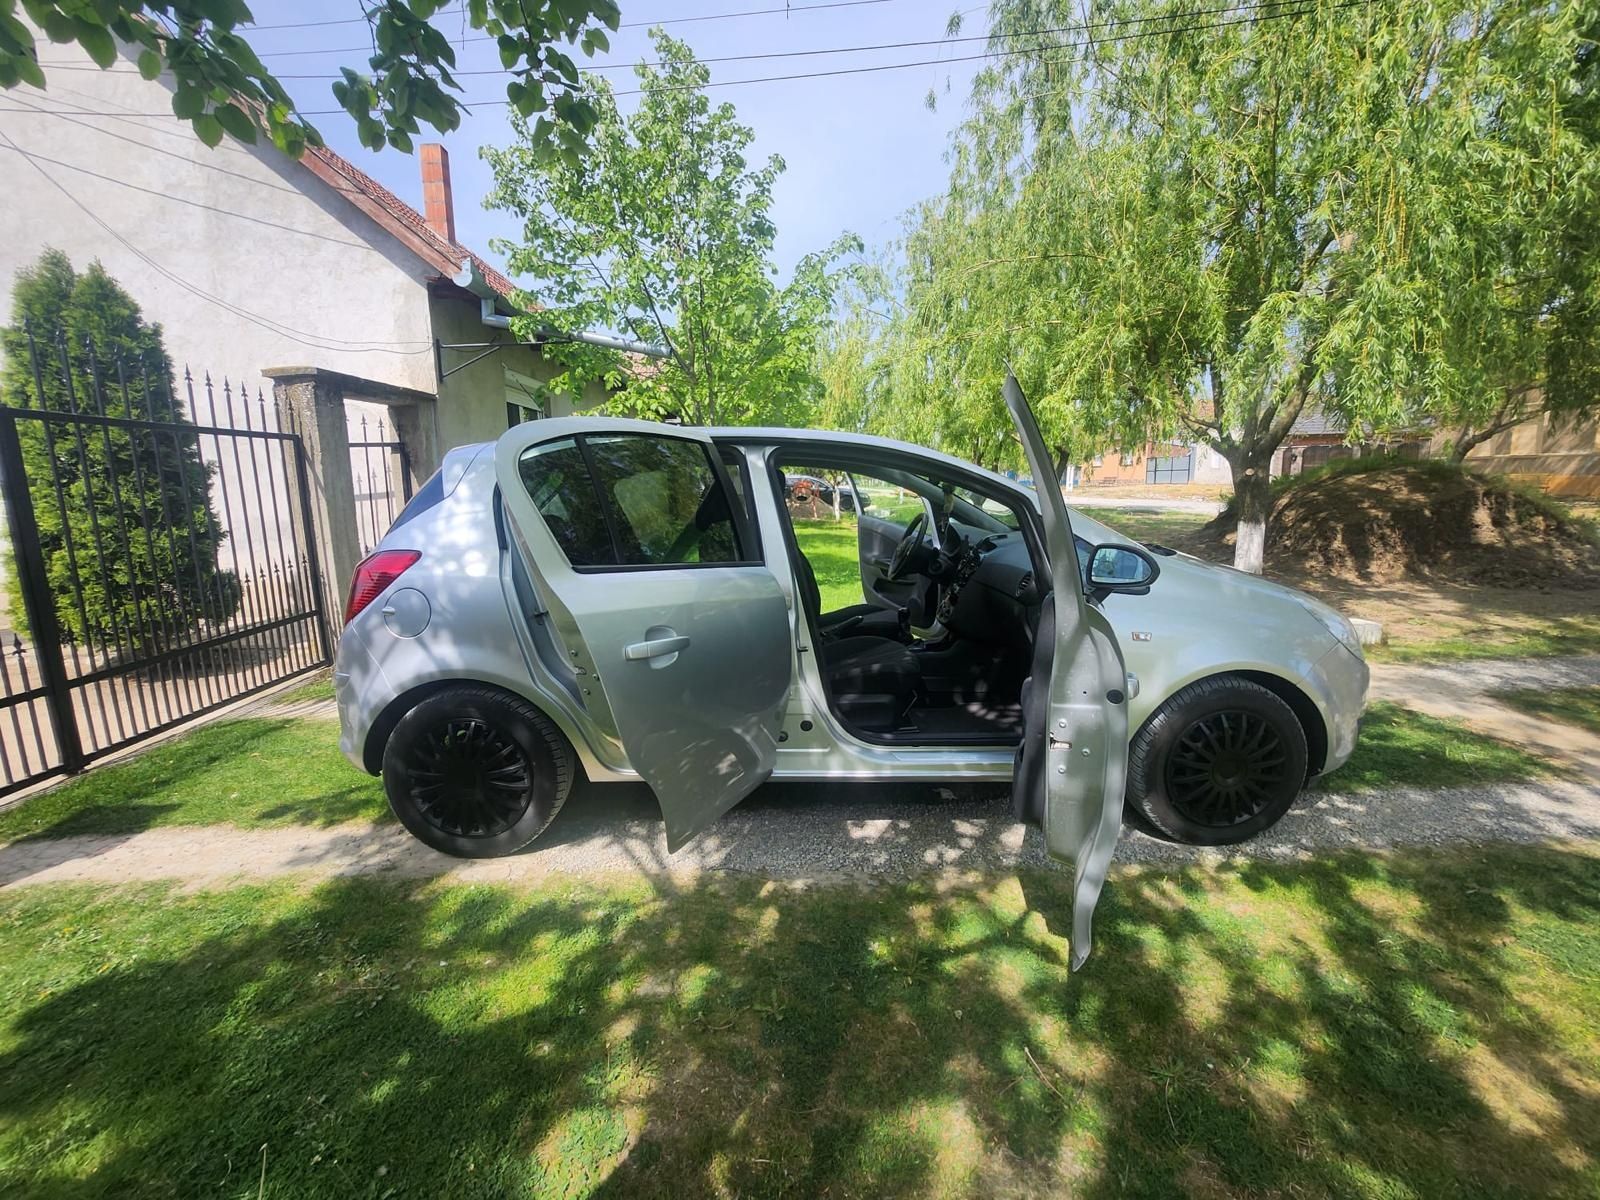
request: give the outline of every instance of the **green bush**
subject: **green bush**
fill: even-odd
[[[223,532],[208,499],[210,469],[201,456],[198,433],[137,430],[56,420],[21,419],[16,422],[37,528],[13,531],[15,536],[38,538],[63,640],[113,650],[169,647],[204,621],[219,622],[232,614],[239,600],[237,581],[216,565]],[[134,299],[94,261],[81,275],[60,251],[47,250],[37,263],[17,273],[10,326],[0,331],[0,401],[13,408],[137,417],[190,426],[172,390],[172,369],[158,325],[146,324]],[[27,622],[16,570],[7,573],[11,620],[21,630]]]

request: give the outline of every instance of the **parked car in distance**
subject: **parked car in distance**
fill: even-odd
[[[431,847],[466,857],[509,853],[535,839],[559,810],[579,770],[592,782],[644,780],[656,794],[674,851],[765,780],[1011,780],[1017,816],[1041,828],[1051,854],[1076,866],[1073,961],[1088,953],[1089,923],[1128,800],[1171,837],[1212,844],[1246,838],[1279,819],[1310,774],[1336,768],[1352,751],[1367,669],[1338,615],[1295,592],[1134,543],[1067,511],[1058,490],[1039,493],[947,455],[885,439],[803,430],[691,429],[600,417],[550,419],[517,425],[493,444],[454,449],[355,574],[334,673],[344,752],[356,765],[381,776],[398,819]],[[852,516],[862,602],[824,611],[807,538],[848,525],[794,519],[786,502],[792,480],[821,470],[850,482],[870,476],[896,501]],[[1013,380],[1005,394],[1035,477],[1049,478],[1050,455]]]
[[[791,474],[785,476],[785,493],[788,500],[793,501],[815,497],[823,503],[831,506],[834,500],[835,490],[832,484],[816,476]]]
[[[784,481],[786,499],[792,503],[815,499],[824,506],[833,507],[836,501],[841,512],[856,512],[859,504],[863,510],[871,505],[863,495],[859,497],[853,488],[848,486],[837,488],[826,480],[813,475],[786,474]]]

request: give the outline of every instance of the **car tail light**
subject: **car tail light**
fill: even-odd
[[[421,558],[421,552],[414,550],[381,550],[367,557],[356,567],[351,583],[344,620],[347,625],[405,571]]]

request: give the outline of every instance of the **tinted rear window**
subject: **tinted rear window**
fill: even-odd
[[[654,566],[742,562],[739,536],[726,490],[703,444],[685,439],[620,433],[569,439],[529,448],[518,461],[522,483],[573,566]]]
[[[432,475],[405,505],[390,527],[391,531],[398,528],[428,509],[440,503],[444,497],[443,468]]]

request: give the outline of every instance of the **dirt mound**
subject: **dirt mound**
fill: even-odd
[[[1590,528],[1544,496],[1522,490],[1501,477],[1483,475],[1445,463],[1413,462],[1349,468],[1285,481],[1276,497],[1267,540],[1267,565],[1274,570],[1307,572],[1354,582],[1392,581],[1408,577],[1462,583],[1542,588],[1600,586],[1600,549]],[[1238,517],[1230,507],[1195,535],[1210,553],[1231,552]]]

